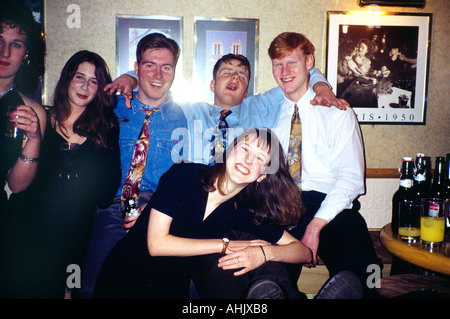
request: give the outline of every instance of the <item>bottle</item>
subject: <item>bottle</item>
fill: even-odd
[[[123,212],[124,217],[127,216],[131,216],[138,217],[139,215],[138,205],[137,204],[134,198],[128,198],[126,201],[126,209],[124,213]]]
[[[444,157],[438,156],[436,159],[434,175],[432,184],[429,191],[429,197],[436,198],[446,198],[446,192],[447,194],[446,186],[446,182],[447,178],[446,173],[446,162]]]
[[[447,153],[446,156],[446,162],[447,176],[445,186],[446,184],[446,198],[450,199],[450,153]],[[449,218],[450,220],[450,215]],[[449,209],[450,211],[450,208]]]
[[[447,178],[446,181],[446,198],[450,200],[450,153],[448,153],[447,152],[446,157]],[[450,242],[450,204],[449,202],[446,218],[446,232],[445,237],[447,242]]]
[[[428,191],[430,187],[431,183],[430,184],[431,178],[430,161],[431,161],[430,157],[426,157],[423,153],[417,153],[416,155],[414,180],[413,191],[417,202],[420,203],[421,199],[428,196]]]
[[[399,169],[400,175],[399,188],[394,194],[392,200],[392,220],[391,225],[393,234],[398,235],[398,227],[399,205],[400,202],[406,200],[414,200],[415,198],[413,189],[414,181],[414,160],[410,157],[403,157],[400,170]]]

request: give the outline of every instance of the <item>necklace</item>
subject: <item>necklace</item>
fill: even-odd
[[[0,92],[0,99],[8,93],[15,88],[15,83],[12,87],[4,91]]]

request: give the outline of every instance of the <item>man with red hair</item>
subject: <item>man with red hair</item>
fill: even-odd
[[[297,115],[301,122],[301,142],[297,143],[300,152],[300,186],[306,209],[306,213],[298,225],[292,225],[290,232],[313,251],[313,259],[316,264],[318,254],[325,263],[332,277],[346,271],[356,275],[364,288],[368,274],[367,267],[371,264],[381,264],[376,254],[364,219],[359,212],[360,205],[357,199],[365,191],[364,178],[365,166],[363,140],[357,119],[352,109],[341,111],[335,108],[318,107],[311,104],[311,98],[314,94],[309,87],[309,71],[314,65],[314,46],[304,35],[292,32],[286,32],[277,36],[272,42],[268,50],[272,63],[272,70],[275,80],[283,91],[284,99],[280,106],[280,115],[278,125],[274,130],[288,155],[289,165],[294,164],[296,157],[290,157],[290,145],[295,144],[290,129],[293,116]],[[294,281],[298,278],[301,268],[296,266],[290,268]]]

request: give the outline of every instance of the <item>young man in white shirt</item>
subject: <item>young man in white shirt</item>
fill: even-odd
[[[380,264],[371,241],[365,221],[358,211],[360,206],[357,197],[364,193],[364,176],[365,166],[362,136],[357,119],[352,109],[342,111],[335,108],[316,107],[310,103],[312,93],[308,86],[309,80],[309,71],[314,65],[314,45],[300,33],[286,32],[276,37],[272,42],[268,50],[272,63],[272,69],[275,80],[284,92],[284,99],[280,107],[280,115],[277,127],[273,129],[279,138],[285,151],[288,151],[291,122],[291,118],[294,112],[294,105],[298,106],[299,113],[302,124],[301,165],[301,186],[303,199],[307,209],[304,218],[290,232],[310,248],[313,253],[313,261],[317,264],[317,254],[324,261],[330,273],[330,277],[342,271],[349,271],[357,275],[364,287],[366,283],[367,266],[371,264]],[[301,268],[291,269],[294,279],[298,279]]]

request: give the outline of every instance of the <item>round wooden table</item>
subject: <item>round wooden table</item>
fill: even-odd
[[[380,233],[380,238],[381,242],[386,249],[394,255],[399,258],[417,266],[450,276],[450,243],[445,241],[443,247],[433,248],[425,247],[419,243],[411,244],[400,240],[392,233],[391,224],[387,224],[382,229]]]

